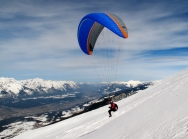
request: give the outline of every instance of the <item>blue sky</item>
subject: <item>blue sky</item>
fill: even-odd
[[[87,2],[79,0],[12,0],[6,1],[0,0],[0,77],[10,77],[19,80],[34,78],[41,78],[51,80],[72,80],[78,82],[95,82],[97,79],[88,57],[80,49],[77,40],[77,29],[81,18],[90,13],[95,12],[106,12],[118,15],[124,22],[128,28],[129,38],[125,40],[124,45],[121,52],[121,56],[119,60],[117,74],[117,80],[122,81],[136,80],[145,81],[149,81],[163,79],[173,75],[180,71],[185,69],[188,65],[188,1],[184,0],[142,0],[144,1],[136,0],[110,0],[106,1],[96,0],[87,0]]]

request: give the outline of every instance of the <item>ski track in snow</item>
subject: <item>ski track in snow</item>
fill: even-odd
[[[92,132],[93,132],[104,125],[105,124],[109,122],[109,120],[112,120],[108,117],[107,117],[108,115],[106,114],[105,118],[104,116],[99,119],[94,119],[89,122],[83,124],[79,126],[72,129],[68,130],[63,133],[63,137],[64,139],[68,139],[76,137],[85,136],[83,135],[88,134]],[[56,138],[62,138],[62,134],[61,136],[57,136]]]
[[[188,117],[185,118],[179,121],[173,121],[169,124],[165,125],[162,126],[157,128],[157,130],[151,131],[141,139],[187,139],[188,137]]]

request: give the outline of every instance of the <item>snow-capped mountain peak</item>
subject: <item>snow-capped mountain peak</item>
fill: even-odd
[[[8,93],[9,93],[9,95],[13,94],[18,95],[21,89],[22,91],[23,87],[18,81],[17,81],[13,78],[7,78],[1,77],[0,80],[0,92],[4,91]],[[0,94],[0,98],[2,95],[3,94]]]
[[[12,95],[14,96],[18,96],[20,92],[24,92],[29,95],[31,95],[35,92],[41,93],[46,93],[51,92],[48,90],[56,90],[65,91],[68,89],[74,89],[78,88],[78,86],[75,82],[71,81],[59,81],[45,80],[38,78],[30,79],[26,80],[22,80],[18,81],[13,78],[7,78],[1,77],[0,80],[0,98],[3,97],[8,97]]]
[[[132,81],[132,80],[128,82],[116,82],[107,84],[107,83],[96,84],[92,83],[77,83],[73,81],[61,81],[45,80],[38,78],[30,79],[26,80],[22,80],[18,81],[13,78],[2,78],[4,77],[0,78],[0,98],[15,97],[29,97],[33,95],[42,95],[56,93],[71,93],[77,89],[87,87],[85,86],[94,87],[102,87],[102,89],[98,89],[100,92],[105,94],[107,93],[121,91],[122,89],[129,88],[133,88],[139,85],[140,84],[145,84],[139,81]]]
[[[135,87],[142,83],[143,82],[137,81],[139,80],[133,81],[135,80],[131,80],[125,83],[130,87],[130,86]]]

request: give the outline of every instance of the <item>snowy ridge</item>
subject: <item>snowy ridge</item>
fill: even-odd
[[[12,94],[18,95],[20,91],[21,89],[22,91],[23,87],[20,83],[21,82],[14,80],[16,79],[10,78],[5,78],[1,77],[0,80],[0,93],[2,91],[6,91],[7,92],[11,95]],[[0,98],[2,95],[3,94],[0,94]]]
[[[34,93],[40,94],[38,95],[52,93],[56,91],[59,91],[69,93],[73,93],[70,91],[77,91],[75,90],[81,87],[81,86],[84,87],[84,85],[96,85],[93,83],[77,83],[73,81],[60,81],[44,80],[39,78],[24,80],[18,81],[12,78],[5,78],[1,77],[0,80],[0,98],[9,97],[17,97],[22,95],[26,96],[27,95],[28,97],[33,95]],[[106,85],[105,91],[108,93],[109,92],[114,92],[122,90],[117,86],[126,87],[135,87],[139,85],[140,84],[144,84],[143,82],[137,81],[131,81],[127,82],[116,82],[108,84],[101,84]],[[117,88],[114,87],[116,86]]]
[[[131,80],[127,82],[112,82],[112,84],[124,84],[128,86],[126,87],[134,87],[138,86],[138,85],[143,83],[143,82]]]
[[[188,105],[188,97],[187,93],[188,87],[188,69],[185,70],[154,85],[145,90],[141,91],[134,95],[118,102],[117,102],[119,107],[118,112],[112,113],[113,117],[109,118],[107,113],[108,109],[108,105],[87,113],[71,118],[53,125],[26,132],[14,138],[16,139],[29,138],[36,139],[41,138],[74,139],[78,138],[79,139],[106,139],[104,138],[113,139],[121,139],[125,138],[136,139],[184,139],[188,138],[188,113],[187,109]]]
[[[57,81],[45,80],[37,78],[33,79],[25,80],[18,81],[12,78],[5,78],[1,77],[0,80],[0,99],[1,97],[14,96],[18,96],[21,91],[26,93],[27,95],[31,95],[35,92],[42,93],[49,93],[51,89],[63,91],[65,91],[68,89],[74,89],[78,88],[78,86],[75,82],[71,81]]]
[[[71,81],[57,81],[45,80],[37,78],[33,79],[32,79],[20,81],[20,83],[24,86],[28,88],[35,89],[40,87],[41,88],[45,88],[43,89],[46,93],[50,87],[51,88],[52,88],[64,91],[66,91],[66,86],[67,84],[71,86],[69,87],[76,88],[77,88],[77,86],[75,82]]]

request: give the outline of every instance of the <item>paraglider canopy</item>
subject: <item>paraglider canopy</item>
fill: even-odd
[[[116,77],[117,67],[121,46],[122,48],[124,41],[125,38],[128,38],[128,32],[126,27],[124,23],[121,18],[114,14],[106,13],[90,13],[82,18],[79,24],[77,34],[78,42],[81,49],[86,55],[88,55],[94,68],[95,69],[98,76],[101,80],[103,82],[109,82],[116,81]]]
[[[117,15],[106,13],[91,13],[82,18],[78,27],[78,31],[77,34],[78,40],[80,47],[85,54],[92,55],[92,53],[94,49],[95,44],[99,35],[105,26],[107,28],[117,35],[123,38],[128,38],[128,32],[126,27],[124,23]]]

